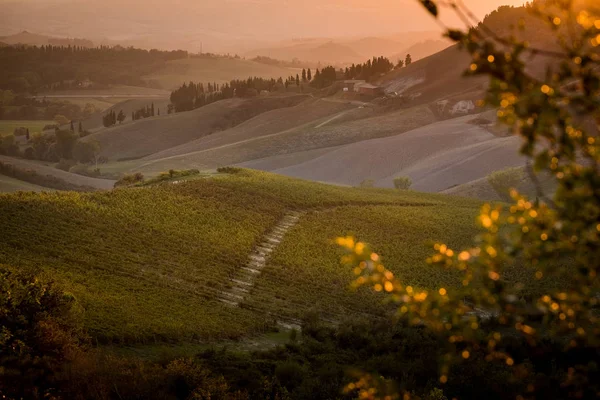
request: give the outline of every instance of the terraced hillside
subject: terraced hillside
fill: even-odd
[[[457,246],[467,243],[477,231],[473,223],[479,203],[465,199],[381,189],[353,189],[308,182],[249,170],[234,170],[232,174],[224,174],[182,182],[91,193],[25,193],[0,195],[0,214],[3,222],[0,226],[0,260],[14,267],[41,270],[43,279],[49,277],[61,283],[78,301],[87,328],[97,341],[127,343],[182,342],[241,337],[272,329],[277,322],[288,323],[311,311],[319,311],[333,320],[353,312],[385,313],[375,294],[365,293],[355,296],[346,291],[352,273],[339,265],[339,252],[330,240],[336,236],[352,232],[378,246],[396,272],[411,284],[427,286],[454,283],[453,276],[429,271],[423,260],[428,240],[441,240]]]

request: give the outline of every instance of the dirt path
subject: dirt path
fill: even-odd
[[[247,264],[239,269],[235,275],[231,280],[231,289],[221,292],[220,300],[229,305],[235,307],[239,306],[251,292],[259,275],[266,264],[271,254],[279,245],[288,231],[297,224],[300,218],[305,213],[296,211],[289,211],[275,226],[272,230],[263,236],[262,241],[251,253]]]

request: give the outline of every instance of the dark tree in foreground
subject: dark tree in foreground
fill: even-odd
[[[0,324],[2,331],[0,338],[0,394],[9,398],[52,398],[63,377],[62,371],[66,363],[77,355],[82,335],[82,327],[75,322],[74,299],[70,296],[65,295],[51,283],[43,283],[32,275],[18,271],[10,267],[0,264]]]

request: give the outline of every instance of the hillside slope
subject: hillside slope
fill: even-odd
[[[496,170],[512,166],[524,165],[524,159],[518,154],[519,138],[515,137],[501,138],[496,137],[480,127],[468,123],[473,117],[467,116],[439,122],[392,137],[364,141],[336,148],[309,161],[283,168],[271,169],[277,173],[307,179],[341,184],[356,185],[366,179],[373,179],[377,186],[392,187],[394,176],[410,176],[415,190],[436,192],[483,177]],[[253,167],[253,163],[245,163],[245,167]]]
[[[338,113],[336,119],[330,116],[319,119],[300,126],[266,135],[227,143],[220,146],[148,161],[143,160],[131,170],[152,174],[172,168],[181,169],[193,167],[203,169],[235,164],[274,156],[333,147],[374,138],[392,136],[434,122],[436,118],[428,107],[416,107],[383,114],[379,114],[362,106],[353,106],[348,110]]]
[[[135,122],[106,129],[84,138],[83,141],[96,140],[100,143],[103,155],[111,160],[118,160],[139,158],[174,147],[231,127],[262,113],[273,109],[294,106],[307,98],[302,95],[292,95],[263,98],[243,99],[237,98],[216,102],[192,111],[143,119]]]
[[[256,138],[282,132],[308,124],[315,121],[319,121],[326,117],[338,114],[357,108],[346,102],[333,102],[310,98],[295,106],[267,111],[232,128],[222,131],[217,134],[204,137],[147,157],[146,160],[155,160],[175,156],[237,143]]]
[[[47,188],[16,179],[11,177],[0,174],[0,193],[8,193],[22,191],[39,191],[48,190]]]
[[[22,170],[29,170],[34,171],[39,175],[45,176],[48,175],[59,179],[73,185],[90,187],[98,189],[110,189],[114,186],[115,180],[93,178],[68,172],[44,164],[40,162],[36,162],[24,159],[0,155],[0,162],[12,165]]]
[[[133,344],[235,338],[272,329],[278,318],[295,318],[311,310],[318,311],[330,294],[332,284],[336,284],[335,310],[353,309],[360,304],[348,294],[338,297],[352,277],[351,271],[339,267],[339,254],[329,239],[352,231],[368,239],[383,239],[372,235],[375,227],[387,235],[379,245],[391,250],[397,241],[421,250],[414,252],[415,264],[390,263],[401,277],[404,270],[410,282],[434,285],[440,282],[452,284],[452,274],[420,280],[418,269],[426,265],[420,256],[428,251],[423,244],[429,240],[441,240],[458,245],[465,243],[478,231],[472,222],[480,203],[463,199],[410,192],[345,188],[314,183],[263,173],[243,170],[181,183],[92,193],[0,194],[0,215],[4,216],[0,229],[0,259],[16,268],[37,270],[41,278],[52,277],[78,300],[86,327],[97,341]],[[264,277],[259,273],[256,282],[245,289],[239,308],[224,301],[233,289],[234,277],[265,262],[265,246],[269,246],[274,264],[267,264]],[[289,211],[300,211],[299,229],[291,228],[281,240],[267,235]],[[271,271],[276,265],[301,265],[307,257],[316,261],[303,275]],[[370,311],[385,312],[374,293],[362,293],[361,297]],[[316,228],[310,242],[314,252],[290,253],[294,243],[306,245],[305,234]],[[305,288],[302,302],[288,300],[286,308],[293,308],[293,314],[281,308],[285,293],[297,298],[298,288]],[[372,218],[373,223],[365,225],[363,220],[354,220],[348,212],[361,214],[364,219]],[[322,278],[311,287],[307,274]],[[277,282],[276,292],[266,282]],[[271,237],[270,246],[262,243]],[[314,267],[319,264],[328,266],[322,269]],[[411,236],[404,235],[409,227]],[[388,214],[395,218],[380,218]]]
[[[120,102],[103,111],[95,113],[88,118],[82,121],[83,128],[91,132],[95,132],[104,128],[102,119],[108,112],[113,111],[117,114],[121,111],[123,111],[126,117],[125,124],[131,123],[131,113],[136,111],[144,107],[154,105],[156,114],[159,110],[163,115],[167,114],[167,107],[169,103],[169,100],[165,98],[139,98],[135,99],[131,99]]]

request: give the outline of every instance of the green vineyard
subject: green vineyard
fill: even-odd
[[[430,270],[423,261],[430,252],[427,241],[442,240],[456,246],[466,245],[477,232],[473,222],[480,205],[477,201],[404,191],[339,187],[282,177],[272,174],[235,169],[212,177],[189,180],[175,185],[169,183],[91,193],[21,193],[0,195],[0,260],[13,268],[32,269],[45,279],[53,279],[77,299],[86,327],[98,343],[128,343],[187,342],[214,339],[234,339],[271,330],[277,318],[297,319],[315,311],[324,318],[337,319],[350,312],[380,313],[383,309],[377,296],[366,292],[354,293],[347,288],[353,273],[340,266],[338,248],[331,242],[336,236],[353,233],[377,246],[394,271],[413,285],[431,286],[456,283],[454,275]],[[233,277],[246,265],[254,248],[264,240],[263,236],[290,210],[306,211],[272,251],[264,268],[236,308],[222,301],[223,293],[231,289]]]

